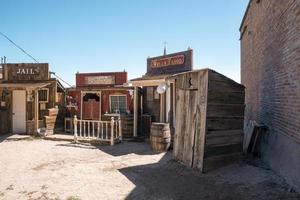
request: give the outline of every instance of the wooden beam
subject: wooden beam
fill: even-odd
[[[138,87],[135,86],[134,89],[134,125],[133,136],[135,137],[137,136],[138,122]]]
[[[150,86],[158,86],[160,84],[165,82],[165,79],[163,78],[161,79],[157,79],[141,80],[131,81],[128,83],[135,87]]]
[[[166,93],[165,98],[165,111],[166,109],[165,116],[165,121],[168,123],[170,123],[171,119],[169,118],[170,114],[171,106],[171,89],[170,82],[166,83],[169,85],[168,90],[167,88],[165,95]]]
[[[38,102],[39,97],[38,93],[38,89],[36,89],[35,92],[35,104],[34,102],[35,108],[35,116],[34,120],[35,118],[35,124],[36,128],[35,130],[37,135],[38,131],[39,125],[39,100]]]
[[[81,93],[80,98],[81,99],[80,104],[80,117],[81,121],[83,118],[82,117],[82,113],[83,109],[82,108],[83,104],[83,100],[82,91],[79,93]]]

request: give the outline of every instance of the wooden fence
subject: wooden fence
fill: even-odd
[[[79,138],[80,139],[85,139],[98,140],[104,142],[110,142],[110,145],[114,145],[116,141],[121,141],[122,139],[122,129],[120,117],[117,121],[112,116],[110,121],[85,120],[78,119],[75,115],[73,120],[74,126],[74,141],[77,142]]]

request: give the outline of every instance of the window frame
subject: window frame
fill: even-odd
[[[125,96],[125,103],[126,107],[125,114],[128,109],[127,100],[127,95],[125,94],[120,94],[118,95],[109,95],[109,107],[110,113],[113,113],[112,109],[111,105],[112,107],[112,102],[110,101],[112,101],[111,97],[115,96],[120,97],[121,96]],[[118,108],[120,108],[119,102],[121,101],[118,101]],[[121,113],[122,112],[118,113],[121,114]],[[120,112],[120,109],[119,110]]]
[[[42,90],[46,90],[47,92],[47,100],[45,101],[40,101],[38,98],[39,103],[48,103],[49,101],[49,88],[42,88],[38,90],[38,92]],[[40,96],[37,97],[40,98]]]

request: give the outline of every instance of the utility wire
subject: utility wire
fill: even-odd
[[[17,44],[11,39],[6,35],[4,33],[0,32],[0,36],[1,35],[14,45],[16,47],[20,50],[25,54],[28,56],[37,63],[39,63],[33,56],[28,53],[21,47]],[[52,74],[60,80],[69,86],[72,87],[71,85],[55,74],[55,72],[51,72],[51,74]]]
[[[69,86],[71,87],[73,86],[62,79],[62,78],[55,74],[57,73],[54,72],[50,72],[50,73],[63,82]]]
[[[23,48],[18,45],[13,41],[6,35],[4,33],[0,32],[0,34],[10,42],[16,47],[32,59],[37,63],[39,63],[33,56],[26,52]]]

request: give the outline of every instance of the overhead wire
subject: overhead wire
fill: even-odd
[[[22,47],[17,44],[11,39],[6,35],[4,33],[0,32],[0,34],[10,42],[16,47],[28,56],[37,63],[40,63],[36,60],[38,59],[36,59],[22,48]]]
[[[5,38],[17,48],[20,50],[29,57],[37,63],[40,63],[36,60],[38,59],[36,59],[19,45],[17,44],[11,39],[6,35],[0,31],[0,35],[1,35]],[[49,72],[52,74],[57,78],[69,86],[71,87],[73,86],[62,79],[62,78],[55,74],[57,73],[54,72]]]

